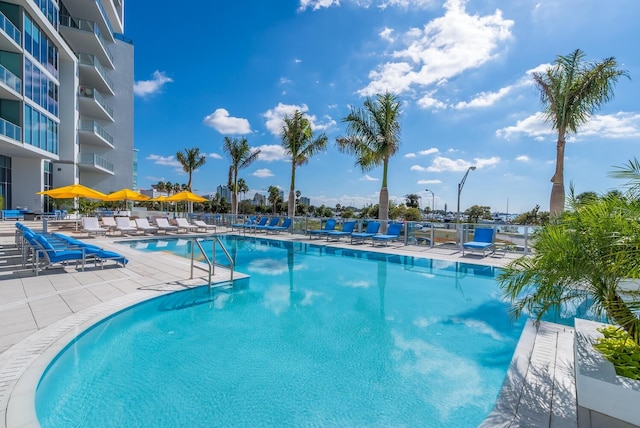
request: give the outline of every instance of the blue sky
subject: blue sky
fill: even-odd
[[[490,206],[493,211],[520,213],[538,205],[547,211],[555,159],[555,133],[540,118],[541,102],[530,76],[533,71],[545,69],[559,55],[567,55],[579,47],[590,61],[614,56],[632,78],[619,80],[614,97],[577,135],[571,137],[566,149],[565,184],[573,183],[577,192],[590,191],[605,192],[623,184],[607,176],[612,169],[637,156],[640,139],[640,52],[637,47],[640,17],[640,3],[636,0],[611,0],[605,3],[587,0],[475,0],[286,0],[202,1],[179,7],[173,2],[159,0],[155,2],[127,1],[125,12],[126,35],[133,39],[135,47],[135,145],[138,150],[138,187],[145,190],[159,181],[187,183],[188,178],[174,158],[177,151],[197,146],[208,160],[193,176],[193,190],[202,195],[227,182],[229,162],[222,151],[223,136],[246,137],[251,146],[263,150],[259,160],[240,173],[254,193],[275,185],[289,192],[290,165],[282,151],[278,134],[283,116],[299,109],[308,115],[316,133],[327,133],[328,149],[297,170],[295,186],[317,206],[377,204],[383,168],[363,172],[355,166],[355,158],[337,151],[334,140],[345,133],[344,119],[351,105],[361,106],[366,97],[389,90],[398,94],[402,103],[400,152],[390,161],[388,186],[391,199],[401,203],[409,192],[421,195],[421,207],[431,206],[434,191],[436,209],[456,210],[457,186],[469,166],[478,166],[468,177],[461,198],[461,210],[475,204]]]

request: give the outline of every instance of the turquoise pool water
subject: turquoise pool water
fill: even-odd
[[[393,426],[476,427],[493,407],[524,322],[511,323],[494,279],[496,268],[482,266],[270,240],[227,237],[225,244],[235,256],[237,269],[252,276],[240,282],[233,292],[218,291],[210,295],[206,287],[170,294],[132,307],[92,327],[61,352],[42,378],[36,394],[36,410],[42,427],[81,426],[93,427],[224,426]],[[146,251],[166,251],[186,255],[186,241],[168,240],[130,244]]]

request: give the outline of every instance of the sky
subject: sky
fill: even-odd
[[[276,185],[288,195],[292,166],[283,151],[279,134],[283,117],[299,109],[309,118],[315,135],[327,134],[327,149],[296,170],[296,188],[316,206],[360,206],[378,203],[383,167],[361,171],[353,156],[337,151],[335,140],[347,131],[342,119],[369,97],[388,91],[399,95],[401,135],[400,148],[389,164],[388,185],[390,199],[401,204],[407,194],[418,194],[422,208],[456,210],[458,186],[470,166],[477,166],[467,177],[461,195],[461,211],[473,205],[489,206],[493,212],[523,213],[539,205],[542,211],[549,211],[550,180],[555,168],[556,132],[542,119],[540,96],[531,78],[533,72],[545,70],[559,57],[581,48],[590,62],[612,57],[631,77],[618,80],[613,97],[566,144],[564,186],[573,185],[577,194],[587,191],[604,193],[625,184],[608,174],[637,156],[640,140],[640,52],[636,46],[640,27],[640,3],[636,0],[610,0],[606,4],[593,0],[291,0],[195,1],[182,8],[166,0],[125,2],[125,33],[135,45],[135,95],[134,144],[138,152],[138,189],[148,189],[159,181],[187,183],[188,177],[176,160],[176,153],[197,146],[207,162],[193,174],[193,192],[205,195],[226,184],[230,162],[221,148],[225,137],[245,137],[252,148],[262,150],[257,161],[239,173],[251,189],[247,197]]]

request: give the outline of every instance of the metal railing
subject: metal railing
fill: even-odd
[[[83,119],[79,121],[78,130],[83,131],[93,132],[94,134],[98,135],[108,142],[113,147],[113,137],[99,124],[95,121],[91,120]]]
[[[233,259],[222,242],[219,237],[213,235],[211,240],[212,246],[212,257],[210,260],[201,243],[199,238],[193,238],[190,240],[191,246],[191,274],[190,278],[193,279],[194,275],[194,267],[208,272],[208,286],[210,290],[212,287],[212,276],[215,275],[216,243],[218,244],[223,251],[229,263],[230,277],[230,283],[233,284],[234,276],[234,264]],[[204,258],[208,269],[203,268],[195,263],[195,248],[197,247]]]
[[[79,163],[86,165],[92,165],[96,167],[99,167],[113,173],[114,169],[113,163],[107,160],[101,156],[97,154],[93,153],[80,153],[80,159]]]
[[[0,11],[0,28],[8,35],[20,46],[21,33],[13,23]]]
[[[78,95],[84,97],[93,99],[108,113],[111,118],[113,118],[113,110],[106,102],[103,96],[94,88],[89,87],[85,86],[79,86]]]
[[[6,69],[3,65],[0,65],[0,80],[15,91],[15,92],[20,93],[21,91],[21,87],[22,83],[21,79],[14,74],[10,71]]]
[[[92,21],[84,19],[72,17],[68,15],[60,15],[60,25],[70,28],[76,29],[82,31],[93,33],[95,35],[109,59],[113,62],[113,56],[108,47],[96,23]]]
[[[80,64],[95,67],[99,74],[103,78],[110,89],[112,90],[113,86],[112,80],[107,76],[107,72],[100,62],[94,55],[83,53],[78,53],[78,59]]]
[[[21,141],[22,128],[21,127],[10,122],[4,119],[0,118],[0,134],[4,135],[17,141]]]

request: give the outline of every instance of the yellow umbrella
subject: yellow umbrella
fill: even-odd
[[[197,195],[191,192],[187,191],[182,191],[166,198],[165,201],[177,201],[200,202],[204,202],[208,201],[208,199]]]
[[[109,194],[103,199],[106,201],[117,201],[121,200],[130,201],[143,201],[151,198],[138,192],[134,191],[130,189],[125,188],[118,191]]]
[[[107,198],[105,194],[95,190],[87,187],[80,184],[71,185],[57,188],[39,192],[36,193],[39,194],[46,195],[58,199],[65,199],[69,198],[82,197],[94,199],[102,199]]]

